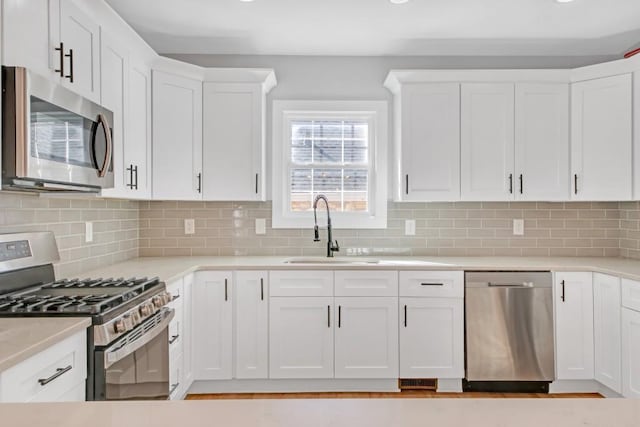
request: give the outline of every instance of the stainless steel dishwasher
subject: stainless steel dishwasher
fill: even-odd
[[[550,272],[465,272],[465,311],[466,373],[465,390],[508,391],[548,391],[548,383],[554,380],[555,373],[552,294],[552,276]]]

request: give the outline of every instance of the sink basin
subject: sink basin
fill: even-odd
[[[341,258],[319,257],[297,257],[295,258],[291,258],[284,260],[285,264],[308,264],[324,265],[328,264],[332,265],[339,264],[353,265],[362,264],[378,264],[380,260],[370,259],[349,259]]]

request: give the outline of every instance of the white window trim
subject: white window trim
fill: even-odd
[[[287,164],[290,154],[289,115],[297,116],[318,113],[328,113],[367,114],[372,118],[373,125],[370,131],[370,155],[373,159],[370,170],[369,185],[369,213],[347,212],[331,212],[333,228],[350,229],[377,229],[386,228],[387,224],[388,112],[387,101],[298,101],[278,100],[273,102],[272,175],[272,228],[313,228],[313,214],[309,212],[290,212],[288,194],[290,187]],[[324,218],[325,206],[321,206],[318,213]]]

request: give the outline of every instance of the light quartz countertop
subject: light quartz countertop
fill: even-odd
[[[87,317],[68,317],[62,318],[40,317],[0,318],[0,373],[74,334],[87,328],[91,325],[91,319]]]
[[[204,270],[274,270],[278,269],[319,270],[323,269],[340,270],[372,269],[387,270],[505,270],[570,271],[587,271],[603,273],[640,281],[640,260],[617,258],[579,257],[362,257],[336,257],[332,263],[321,257],[285,257],[238,256],[234,257],[142,257],[95,270],[84,272],[81,277],[153,277],[157,276],[162,280],[168,282],[180,278],[189,273]],[[290,264],[285,261],[293,259],[314,259],[322,262],[318,264]],[[373,260],[379,263],[367,263]]]
[[[640,401],[628,399],[440,399],[432,399],[306,400],[302,399],[280,400],[250,400],[101,402],[42,404],[0,404],[2,424],[13,427],[45,425],[61,427],[111,427],[136,426],[173,427],[177,426],[276,427],[421,427],[429,425],[441,427],[471,427],[508,426],[531,427],[548,426],[637,427],[640,423]]]

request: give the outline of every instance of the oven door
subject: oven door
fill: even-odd
[[[94,352],[94,400],[165,400],[169,398],[169,359],[168,326],[174,315],[174,310],[164,306],[163,309],[108,347],[96,348]]]

